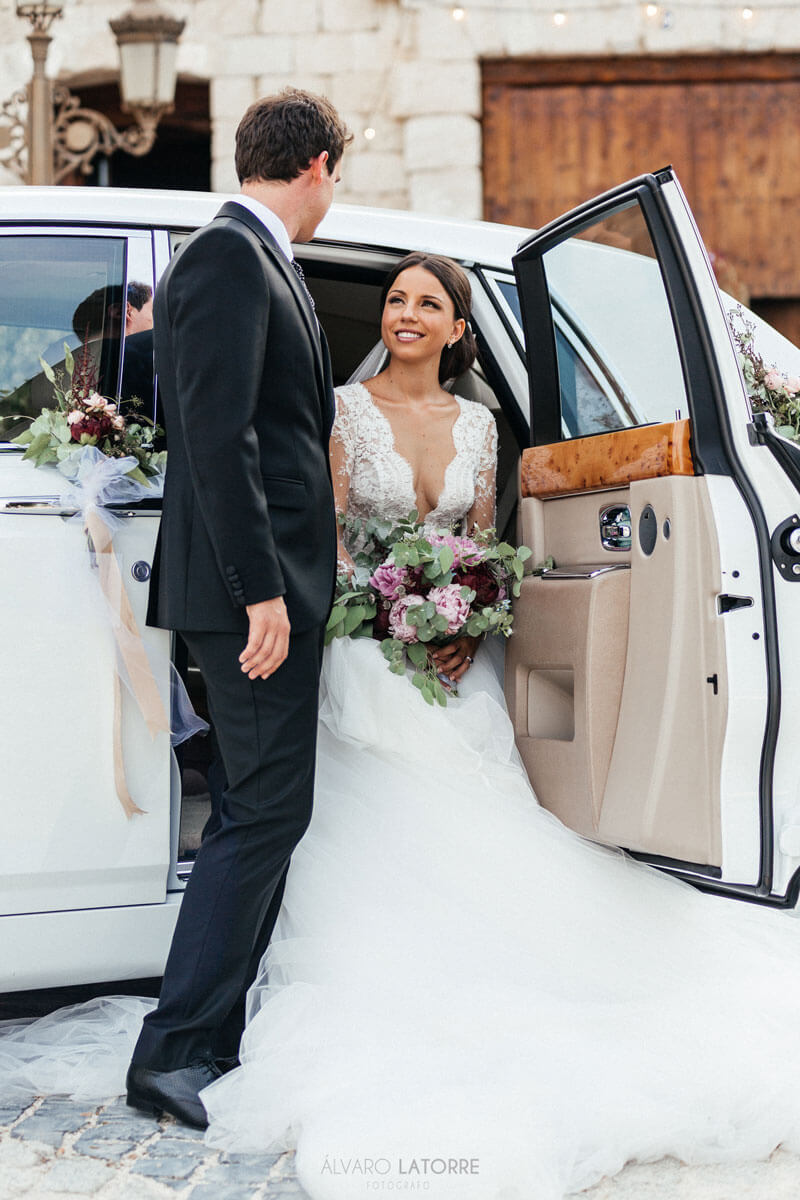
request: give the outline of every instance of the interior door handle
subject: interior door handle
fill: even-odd
[[[630,510],[628,506],[616,504],[602,508],[599,514],[600,537],[603,548],[610,551],[630,551],[632,540],[632,528]]]

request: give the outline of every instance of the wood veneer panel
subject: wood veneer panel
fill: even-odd
[[[521,488],[523,497],[547,498],[569,493],[623,486],[633,481],[672,475],[695,475],[690,446],[690,420],[683,420],[655,425],[641,426],[586,438],[576,438],[548,445],[528,448],[522,453]]]

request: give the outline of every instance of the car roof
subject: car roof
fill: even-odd
[[[0,223],[79,223],[192,229],[209,221],[225,201],[236,197],[230,194],[161,190],[70,187],[8,187],[0,189]],[[442,254],[464,261],[508,269],[511,257],[520,243],[530,236],[532,230],[484,222],[450,219],[387,209],[342,204],[334,205],[317,232],[315,240],[403,251],[416,250]]]

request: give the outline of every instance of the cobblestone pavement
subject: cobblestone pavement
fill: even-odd
[[[167,1118],[157,1123],[127,1107],[122,1097],[96,1107],[60,1097],[51,1097],[0,1109],[0,1200],[50,1200],[84,1198],[88,1200],[303,1200],[307,1195],[296,1180],[293,1154],[247,1155],[228,1154],[206,1148],[201,1133]],[[689,1167],[669,1158],[650,1164],[630,1164],[616,1176],[580,1194],[582,1200],[796,1200],[800,1193],[800,1158],[777,1149],[767,1162]],[[535,1190],[526,1200],[537,1200]]]
[[[300,1200],[307,1195],[296,1181],[293,1154],[247,1155],[221,1153],[204,1146],[202,1133],[166,1118],[158,1123],[128,1107],[122,1097],[97,1107],[61,1097],[48,1097],[0,1109],[0,1200],[23,1197],[27,1200],[52,1200],[59,1195],[107,1200],[288,1200]]]

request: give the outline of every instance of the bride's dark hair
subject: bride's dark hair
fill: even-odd
[[[389,292],[400,274],[408,268],[419,266],[433,274],[445,290],[453,303],[456,317],[465,321],[465,328],[461,337],[451,348],[445,347],[442,352],[439,369],[439,382],[443,384],[447,380],[458,377],[471,367],[477,355],[477,343],[469,323],[471,308],[471,288],[469,280],[463,269],[451,259],[437,255],[414,252],[402,259],[391,271],[384,282],[381,295],[380,306],[382,313]]]

